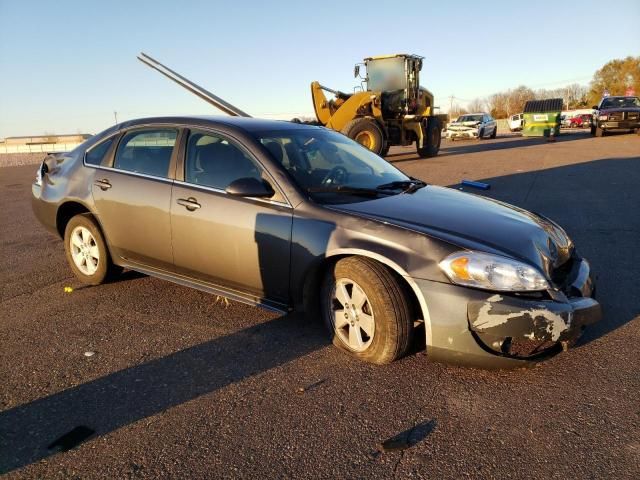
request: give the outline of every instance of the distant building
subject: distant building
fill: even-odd
[[[5,138],[4,141],[0,141],[0,143],[7,146],[12,145],[31,145],[54,144],[67,144],[82,143],[93,135],[88,134],[67,134],[63,135],[50,135],[28,136],[18,136]]]

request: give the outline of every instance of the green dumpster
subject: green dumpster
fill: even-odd
[[[523,136],[543,136],[547,137],[553,134],[554,136],[560,134],[561,111],[562,113],[563,101],[560,97],[555,99],[533,100],[526,102],[524,109],[523,127],[522,132]]]

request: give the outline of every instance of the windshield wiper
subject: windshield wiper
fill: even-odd
[[[428,185],[424,182],[417,179],[412,178],[409,180],[399,181],[395,181],[380,185],[376,187],[376,190],[392,190],[401,189],[403,193],[411,193]]]
[[[338,193],[359,195],[372,196],[377,196],[381,194],[387,195],[391,193],[389,193],[375,189],[368,188],[352,187],[344,185],[337,186],[331,186],[311,187],[306,190],[310,193]]]

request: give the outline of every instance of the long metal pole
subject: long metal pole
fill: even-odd
[[[148,66],[156,70],[168,78],[227,114],[234,116],[251,117],[250,115],[196,84],[149,56],[142,52],[136,57]]]

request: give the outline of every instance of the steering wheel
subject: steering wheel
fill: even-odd
[[[349,174],[345,168],[341,166],[336,166],[331,169],[323,179],[321,183],[323,185],[344,184],[348,180]]]

